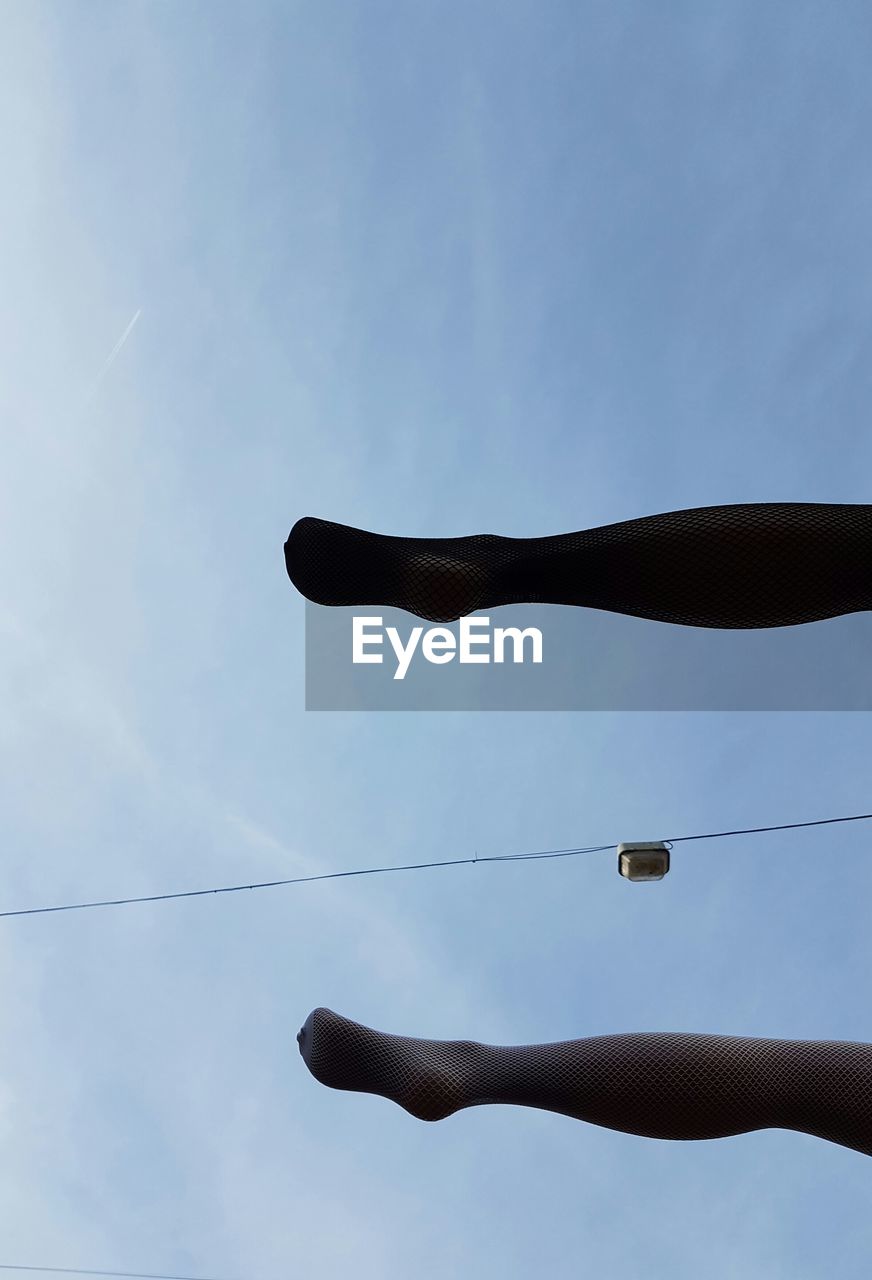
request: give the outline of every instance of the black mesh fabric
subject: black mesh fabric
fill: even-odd
[[[789,626],[872,609],[872,504],[779,503],[704,507],[645,517],[569,534],[527,539],[482,535],[445,539],[404,538],[377,534],[306,516],[295,524],[284,547],[290,580],[305,597],[321,605],[397,607],[432,622],[449,622],[481,609],[521,603],[577,605],[690,626],[736,629]]]
[[[800,1131],[872,1156],[872,1045],[846,1042],[796,1041],[679,1033],[622,1034],[549,1044],[503,1047],[464,1041],[435,1041],[392,1035],[370,1029],[322,1007],[312,1012],[298,1035],[301,1054],[314,1077],[331,1088],[373,1093],[394,1101],[421,1120],[435,1121],[470,1106],[492,1103],[513,1104],[552,1111],[601,1126],[641,1136],[675,1140],[713,1139],[771,1127]]]

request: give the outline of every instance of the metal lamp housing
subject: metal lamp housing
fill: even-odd
[[[625,842],[618,845],[617,856],[619,873],[629,880],[639,882],[662,880],[670,869],[670,854],[668,846],[660,840],[646,842]]]

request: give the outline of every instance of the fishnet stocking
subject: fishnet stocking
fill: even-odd
[[[296,523],[285,545],[286,568],[292,582],[304,596],[319,604],[398,607],[432,622],[450,622],[475,611],[519,602],[577,605],[690,626],[741,629],[795,625],[872,608],[872,505],[785,503],[705,507],[641,518],[565,535],[526,539],[484,535],[445,539],[404,538],[376,534],[306,516]]]
[[[373,1093],[392,1100],[420,1119],[434,1121],[466,1107],[491,1103],[507,1103],[553,1111],[591,1123],[642,1136],[676,1140],[712,1139],[764,1128],[794,1129],[872,1155],[872,1045],[842,1042],[776,1040],[675,1033],[612,1035],[552,1044],[500,1047],[465,1041],[434,1041],[391,1035],[368,1028],[321,1007],[312,1012],[298,1036],[302,1056],[315,1078],[332,1088]]]

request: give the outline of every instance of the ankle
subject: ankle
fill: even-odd
[[[406,1078],[395,1099],[402,1107],[417,1118],[429,1122],[441,1120],[470,1105],[473,1097],[474,1063],[475,1043],[467,1041],[422,1041],[419,1055],[409,1060]]]

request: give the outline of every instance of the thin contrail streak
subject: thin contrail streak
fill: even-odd
[[[90,403],[98,388],[132,331],[141,313],[141,307],[135,313],[122,334],[109,354],[94,382],[86,398],[86,404]]]

